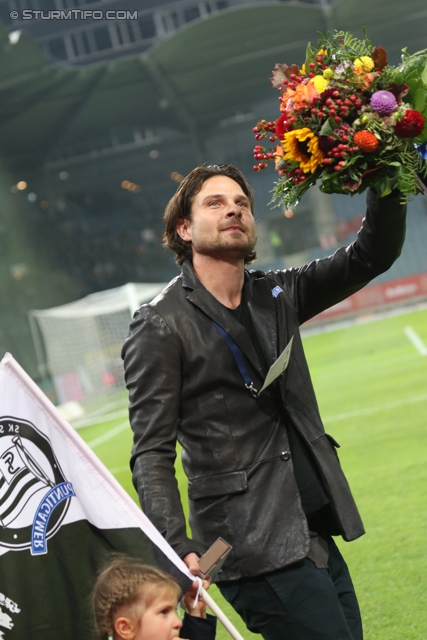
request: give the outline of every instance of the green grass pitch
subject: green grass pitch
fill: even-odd
[[[366,640],[422,640],[427,638],[427,609],[425,600],[427,584],[427,355],[423,355],[422,345],[427,345],[427,310],[420,310],[304,337],[304,345],[326,430],[341,444],[340,458],[365,523],[366,535],[350,544],[337,540],[350,567],[362,610]],[[92,443],[95,452],[136,501],[128,464],[132,434],[122,419],[82,429],[78,431],[87,442]],[[248,632],[238,617],[213,586],[211,594],[246,639],[258,637]],[[122,424],[123,430],[101,443],[98,437]],[[185,477],[178,462],[177,473],[183,497],[185,495]],[[229,636],[219,624],[217,639],[224,640]],[[418,346],[408,337],[409,333],[419,338]]]

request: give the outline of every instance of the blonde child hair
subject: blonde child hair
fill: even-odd
[[[101,640],[107,640],[114,637],[115,633],[114,626],[116,613],[123,607],[130,607],[138,605],[136,613],[138,620],[140,620],[146,608],[150,606],[157,597],[165,592],[174,597],[177,603],[182,591],[174,578],[155,567],[143,564],[136,559],[128,557],[117,557],[98,577],[92,595],[92,607],[96,628]]]

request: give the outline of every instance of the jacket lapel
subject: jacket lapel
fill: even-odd
[[[232,338],[257,371],[262,374],[262,369],[259,360],[246,329],[233,317],[221,303],[201,285],[194,273],[190,262],[186,261],[183,266],[182,278],[183,282],[183,287],[188,289],[187,299],[196,306],[207,316],[221,326]]]
[[[275,307],[276,303],[275,298],[273,297],[270,284],[266,278],[261,278],[250,280],[247,274],[245,286],[245,296],[253,323],[256,330],[259,341],[269,368],[278,357],[276,309]]]

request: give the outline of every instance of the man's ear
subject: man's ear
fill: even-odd
[[[136,629],[134,623],[131,619],[122,616],[117,618],[114,624],[114,628],[120,639],[125,640],[134,640],[136,633]]]
[[[191,226],[190,220],[186,219],[178,219],[176,226],[176,230],[179,236],[185,241],[191,241],[191,231],[190,224]]]

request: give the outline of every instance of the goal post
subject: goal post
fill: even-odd
[[[167,285],[164,283],[129,283],[121,287],[91,294],[79,300],[57,307],[41,310],[33,310],[29,311],[30,323],[40,374],[44,377],[48,374],[52,379],[59,404],[74,401],[82,403],[88,411],[101,405],[106,397],[116,399],[118,404],[126,399],[122,361],[120,355],[122,345],[127,336],[130,320],[135,310],[143,303],[151,301]]]

